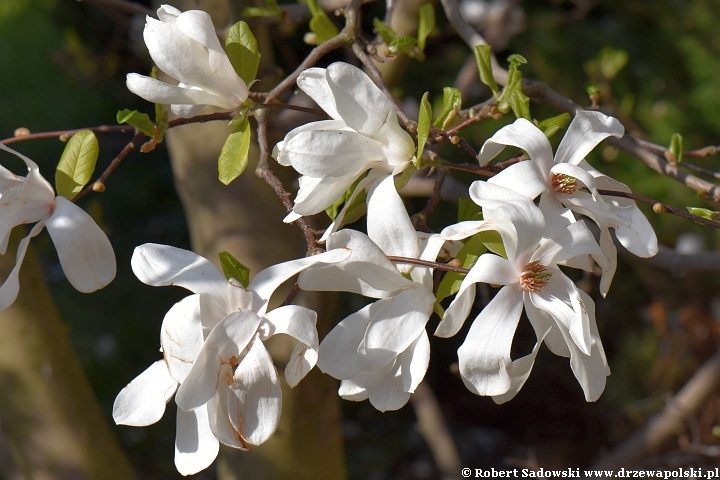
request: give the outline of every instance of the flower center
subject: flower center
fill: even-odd
[[[552,175],[551,181],[553,190],[559,193],[571,194],[576,192],[577,188],[577,179],[573,177],[563,174],[559,174],[557,173]]]
[[[539,263],[539,261],[533,261],[523,267],[520,279],[520,285],[524,290],[537,293],[542,291],[542,290],[548,283],[553,274],[547,271],[546,267]]]

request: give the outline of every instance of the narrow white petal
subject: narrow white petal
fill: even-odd
[[[129,384],[123,388],[116,398],[113,407],[113,418],[117,425],[146,426],[155,423],[161,419],[166,408],[166,404],[175,392],[178,384],[171,376],[164,360],[159,360],[144,371]]]
[[[230,387],[230,393],[228,397],[228,410],[231,422],[236,430],[240,432],[245,440],[251,445],[259,445],[265,442],[276,430],[280,415],[282,402],[280,385],[278,379],[276,370],[271,358],[261,341],[255,340],[251,343],[249,351],[239,364],[235,372],[235,384]]]
[[[299,188],[292,211],[300,216],[312,215],[323,211],[333,204],[337,200],[350,188],[355,180],[354,176],[316,178],[305,176],[299,178]]]
[[[141,282],[154,286],[161,286],[176,285],[187,289],[195,293],[206,293],[226,308],[226,297],[227,281],[225,277],[210,261],[190,251],[166,245],[148,243],[135,248],[131,261],[132,270]]]
[[[273,335],[281,333],[287,334],[298,340],[285,369],[285,379],[292,389],[315,365],[318,358],[318,337],[316,327],[316,320],[317,314],[312,310],[303,307],[292,305],[287,305],[268,312],[263,319],[259,330],[263,330],[263,325],[268,325],[269,335]]]
[[[161,329],[161,346],[170,374],[178,383],[182,383],[187,376],[202,346],[204,340],[201,313],[201,293],[187,297],[174,305],[167,313],[164,318]]]
[[[367,327],[371,319],[380,307],[373,303],[366,306],[342,320],[328,333],[320,344],[319,349],[318,368],[325,373],[335,378],[342,380],[353,377],[359,369],[358,348],[364,338]]]
[[[531,353],[523,357],[517,359],[512,362],[508,371],[512,380],[510,389],[506,393],[491,397],[496,404],[502,404],[514,398],[524,385],[532,370],[536,356],[542,343],[550,328],[548,328],[545,332],[538,334],[536,343]]]
[[[236,449],[247,451],[249,448],[247,443],[240,433],[233,426],[230,420],[228,411],[229,387],[224,383],[220,385],[215,396],[207,403],[208,419],[211,430],[217,439],[222,443]]]
[[[285,150],[285,144],[296,136],[304,132],[317,130],[326,131],[336,131],[349,130],[345,123],[341,120],[323,120],[304,124],[292,130],[285,136],[284,140],[278,143],[273,150],[272,155],[282,166],[292,166],[290,160],[287,156]],[[301,72],[301,77],[308,71],[314,69],[310,69],[302,73]]]
[[[336,120],[340,120],[340,116],[335,106],[335,101],[333,93],[328,83],[326,75],[326,69],[320,68],[309,68],[301,73],[297,80],[298,87],[314,100],[329,116]]]
[[[203,405],[195,410],[187,412],[179,408],[177,410],[177,427],[175,443],[175,464],[178,472],[184,475],[193,475],[210,466],[216,458],[219,451],[219,443],[209,427],[207,407]]]
[[[488,180],[489,183],[505,187],[516,192],[533,199],[548,189],[546,181],[537,164],[532,161],[521,161],[503,170]]]
[[[213,105],[227,109],[233,108],[236,106],[224,98],[204,90],[193,88],[185,88],[168,84],[152,78],[134,73],[129,73],[126,79],[126,86],[133,93],[150,102],[164,104],[197,105]]]
[[[347,259],[351,253],[348,249],[340,248],[312,256],[286,262],[269,267],[254,276],[247,288],[254,293],[253,308],[260,316],[264,315],[270,298],[275,290],[283,283],[291,277],[299,273],[308,268],[318,264],[332,264],[340,262]]]
[[[513,124],[504,127],[494,134],[483,146],[478,156],[478,160],[481,166],[485,165],[502,151],[505,146],[514,146],[526,151],[530,157],[537,165],[542,173],[548,172],[552,164],[553,155],[549,141],[542,131],[537,127],[526,119],[521,118],[516,120]]]
[[[430,354],[430,345],[427,333],[423,330],[416,340],[397,358],[401,366],[402,386],[405,392],[413,393],[424,377],[429,364]]]
[[[417,233],[421,251],[419,259],[434,262],[437,258],[446,241],[438,234],[429,235],[422,232],[415,232]],[[412,280],[423,285],[431,291],[433,287],[433,268],[427,267],[415,266],[411,272],[411,276]]]
[[[617,251],[611,234],[608,228],[601,228],[600,243],[599,243],[605,258],[603,263],[601,258],[595,260],[601,265],[602,273],[599,290],[604,298],[607,294],[609,289],[617,267]]]
[[[550,173],[553,175],[555,174],[564,175],[575,178],[584,184],[594,197],[599,197],[597,190],[597,185],[594,177],[581,167],[576,165],[565,163],[559,163],[553,166]]]
[[[411,258],[418,258],[420,253],[417,235],[408,215],[405,206],[396,189],[392,175],[388,175],[379,178],[371,185],[368,196],[367,205],[367,230],[369,238],[375,242],[386,255],[399,256]],[[395,266],[403,273],[408,273],[412,267],[408,264]]]
[[[541,195],[539,204],[538,206],[543,214],[546,224],[545,230],[543,234],[544,238],[549,238],[553,236],[557,233],[576,221],[574,215],[571,210],[562,205],[556,197],[555,192],[548,192]]]
[[[111,244],[106,235],[89,215],[79,207],[63,197],[57,197],[53,214],[46,220],[46,226],[56,248],[61,266],[69,282],[79,291],[85,293],[92,292],[104,287],[114,279],[116,272],[116,264],[114,252]]]
[[[560,329],[556,320],[546,312],[539,309],[531,302],[524,302],[525,307],[525,311],[537,337],[538,332],[548,332],[545,336],[544,341],[550,351],[556,355],[567,358],[571,357],[571,352],[563,334]]]
[[[446,338],[453,336],[461,329],[471,310],[475,297],[475,283],[482,282],[497,285],[508,285],[517,284],[520,279],[520,273],[511,262],[499,256],[492,254],[483,254],[463,280],[455,297],[444,314],[434,334],[436,336]]]
[[[378,410],[382,412],[398,410],[406,404],[410,397],[410,393],[403,390],[403,379],[400,370],[400,362],[397,361],[391,372],[385,376],[381,382],[373,386],[368,389],[370,403]]]
[[[359,385],[354,381],[356,377],[352,377],[354,378],[342,380],[339,388],[338,393],[343,399],[351,401],[362,401],[368,399],[369,393],[366,387]]]
[[[284,371],[285,379],[289,386],[293,388],[302,380],[317,363],[318,359],[318,351],[301,342],[297,342],[291,354]]]
[[[549,265],[556,264],[577,256],[585,254],[590,255],[604,255],[592,234],[587,227],[584,222],[575,222],[557,233],[550,239],[544,241],[533,254],[531,258],[532,261],[538,261],[543,265]]]
[[[492,396],[504,394],[511,388],[512,382],[509,371],[511,365],[510,350],[515,331],[523,308],[522,291],[518,286],[511,285],[502,288],[478,316],[473,323],[464,342],[458,350],[459,367],[462,380],[470,391],[479,395],[487,395]]]
[[[45,226],[45,221],[40,221],[33,227],[28,235],[20,241],[17,248],[16,263],[12,270],[0,288],[0,311],[3,311],[13,304],[17,297],[20,285],[19,280],[19,272],[31,238],[38,235]]]
[[[555,163],[568,163],[577,165],[582,160],[603,140],[609,136],[622,137],[624,133],[624,126],[616,119],[596,111],[586,111],[578,110],[562,140],[557,149]]]
[[[171,112],[179,117],[184,118],[190,118],[199,114],[208,106],[204,104],[194,105],[171,104],[170,107]]]
[[[254,312],[245,310],[232,313],[213,328],[200,351],[191,370],[178,390],[176,401],[179,407],[187,411],[192,410],[208,402],[215,394],[221,383],[229,380],[221,375],[221,370],[224,365],[231,366],[238,361],[241,354],[256,333],[261,320]]]
[[[384,169],[380,168],[371,168],[367,174],[357,185],[350,197],[345,203],[342,209],[338,214],[322,236],[319,241],[321,243],[325,242],[328,238],[345,224],[345,216],[348,212],[349,208],[353,205],[358,195],[366,189],[376,179],[380,176],[386,173]]]

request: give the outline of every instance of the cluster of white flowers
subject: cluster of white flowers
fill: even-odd
[[[161,327],[162,357],[122,390],[115,401],[113,416],[118,424],[145,426],[159,421],[173,395],[177,404],[176,465],[181,474],[194,474],[212,464],[221,443],[240,449],[265,442],[275,431],[281,411],[281,390],[276,369],[263,341],[281,332],[299,340],[284,375],[291,388],[315,366],[341,381],[339,394],[347,400],[366,400],[380,411],[400,409],[424,378],[431,354],[426,327],[436,305],[432,267],[408,262],[453,258],[469,236],[494,231],[503,239],[500,254],[483,251],[459,287],[434,334],[443,338],[457,335],[471,312],[477,282],[502,287],[473,321],[458,354],[460,376],[470,391],[504,402],[516,395],[528,377],[542,342],[554,353],[568,358],[588,402],[596,400],[603,391],[609,370],[596,324],[593,300],[566,276],[561,267],[591,270],[596,262],[602,270],[600,293],[606,295],[616,268],[616,250],[609,228],[629,251],[644,258],[657,253],[657,240],[649,222],[631,200],[599,194],[598,189],[629,191],[627,187],[594,170],[583,158],[605,137],[624,135],[619,121],[598,112],[578,111],[554,156],[548,138],[532,123],[522,118],[500,130],[483,145],[477,161],[484,166],[508,145],[524,150],[529,156],[486,181],[472,183],[469,196],[482,210],[482,219],[457,223],[434,235],[415,231],[395,184],[395,175],[412,168],[416,148],[412,137],[399,125],[394,105],[361,70],[343,62],[325,68],[311,68],[300,74],[297,83],[332,119],[296,127],[274,149],[273,156],[279,164],[292,167],[301,175],[295,205],[286,222],[323,211],[346,194],[345,204],[323,236],[327,252],[275,265],[256,274],[246,289],[197,254],[169,246],[146,244],[135,249],[131,268],[142,282],[155,286],[177,285],[194,292],[168,310]],[[132,73],[127,78],[128,88],[149,101],[167,104],[179,116],[193,116],[208,105],[234,110],[248,98],[248,87],[235,73],[206,13],[163,6],[158,11],[159,21],[148,17],[144,37],[153,59],[161,69],[181,82],[177,87]],[[38,222],[18,248],[18,265],[0,289],[0,310],[11,304],[18,292],[18,269],[30,238],[47,226],[69,280],[79,291],[92,291],[107,284],[115,275],[114,255],[106,237],[86,213],[69,201],[57,196],[30,159],[13,152],[25,161],[30,174],[23,179],[0,167],[0,214],[7,216],[0,233],[0,254],[5,252],[10,231],[17,224]],[[269,311],[269,297],[284,282],[299,273],[298,286],[304,290],[353,292],[376,300],[342,320],[319,342],[314,311],[290,304]],[[536,345],[528,355],[512,360],[511,346],[523,309],[536,334]],[[348,209],[363,192],[366,196],[367,234],[341,227]],[[599,243],[579,215],[589,218],[599,226]],[[404,257],[407,263],[391,263],[389,256]]]

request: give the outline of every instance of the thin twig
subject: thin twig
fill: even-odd
[[[677,164],[680,166],[687,169],[701,174],[707,176],[717,179],[720,179],[720,172],[713,171],[684,161]]]
[[[71,136],[79,131],[88,130],[97,133],[131,133],[135,131],[135,127],[128,125],[100,125],[102,126],[65,130],[44,132],[32,133],[7,138],[0,141],[0,143],[7,145],[28,140],[32,140],[54,138],[65,136]]]
[[[421,211],[413,215],[413,218],[417,219],[416,224],[417,227],[427,232],[431,232],[426,223],[428,217],[434,210],[441,198],[442,189],[447,173],[446,169],[440,169],[437,176],[432,193],[425,206]]]
[[[95,184],[100,184],[104,185],[107,180],[112,173],[129,153],[144,139],[145,134],[141,132],[137,132],[131,141],[127,144],[112,161],[96,181],[88,185],[75,196],[71,201],[75,202],[89,193],[93,190]]]
[[[388,260],[394,263],[406,263],[418,265],[433,268],[437,270],[449,271],[466,274],[469,273],[469,270],[463,268],[451,266],[446,264],[422,260],[413,258],[397,256],[387,256]]]

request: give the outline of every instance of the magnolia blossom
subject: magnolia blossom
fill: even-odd
[[[245,290],[234,278],[229,280],[208,260],[189,251],[163,245],[146,244],[136,248],[132,261],[133,270],[141,281],[154,286],[177,285],[194,292],[171,308],[165,316],[161,332],[161,342],[164,359],[152,365],[121,391],[115,402],[113,414],[116,423],[137,426],[151,425],[162,417],[166,404],[174,395],[178,406],[175,462],[179,472],[185,475],[196,473],[210,465],[217,455],[219,443],[246,450],[250,444],[259,446],[275,432],[281,411],[281,392],[277,372],[263,341],[275,334],[284,333],[293,336],[298,342],[285,369],[285,378],[291,387],[295,386],[316,363],[318,345],[315,311],[291,305],[267,311],[269,298],[279,285],[302,270],[319,263],[331,263],[344,260],[350,253],[346,248],[269,267],[256,275]]]
[[[318,213],[330,206],[366,171],[368,175],[358,183],[353,194],[326,233],[324,239],[340,225],[347,209],[357,195],[375,182],[380,182],[409,168],[415,153],[415,145],[410,135],[399,126],[395,108],[382,91],[360,69],[345,63],[334,63],[326,69],[312,67],[300,74],[296,84],[313,99],[332,119],[306,124],[291,131],[274,149],[273,156],[280,164],[292,167],[302,175],[299,180],[300,187],[292,212],[285,218],[285,222],[291,222],[302,216]]]
[[[604,264],[600,289],[603,296],[607,293],[616,268],[617,252],[608,228],[613,228],[620,243],[632,253],[641,257],[651,257],[657,253],[657,238],[649,222],[632,200],[599,194],[597,189],[603,189],[631,192],[627,186],[604,175],[591,167],[583,158],[600,142],[609,136],[622,137],[624,130],[622,124],[614,118],[595,111],[577,111],[575,116],[557,150],[554,159],[549,141],[540,129],[525,119],[519,119],[495,133],[483,146],[478,158],[481,165],[485,165],[508,145],[524,149],[533,161],[516,163],[490,179],[489,183],[502,186],[531,198],[541,195],[539,205],[545,216],[547,224],[546,237],[551,236],[575,220],[568,209],[593,219],[601,229],[600,245],[607,260]]]
[[[582,222],[571,223],[548,239],[543,239],[545,224],[542,213],[527,197],[499,186],[476,181],[471,190],[472,199],[482,206],[485,220],[462,222],[444,229],[441,234],[444,239],[458,240],[489,229],[498,231],[502,238],[507,258],[488,253],[481,255],[463,281],[455,298],[446,311],[435,335],[448,338],[458,332],[470,312],[475,295],[475,282],[504,286],[475,319],[458,353],[460,373],[465,385],[476,394],[494,396],[498,402],[509,400],[519,391],[529,374],[539,347],[544,340],[555,354],[571,356],[571,365],[588,401],[595,401],[603,391],[609,371],[594,319],[593,304],[556,265],[580,255],[601,254],[600,249],[591,233]],[[512,342],[523,308],[533,325],[537,338],[536,346],[529,355],[513,361],[509,356]]]
[[[0,311],[9,307],[15,300],[19,291],[19,271],[31,238],[38,235],[46,226],[56,248],[60,263],[69,282],[79,291],[89,293],[104,287],[114,279],[116,272],[116,263],[112,246],[104,232],[85,211],[64,197],[56,196],[52,186],[41,176],[37,164],[27,157],[1,144],[0,148],[21,158],[28,168],[28,175],[24,177],[17,176],[0,165],[0,254],[5,254],[12,229],[18,225],[36,222],[27,237],[21,240],[17,249],[16,265],[0,289]]]
[[[179,81],[177,87],[149,77],[133,73],[127,75],[126,83],[129,90],[141,97],[151,102],[171,105],[171,111],[180,117],[190,117],[196,115],[209,104],[224,109],[236,109],[248,98],[248,88],[244,81],[238,76],[220,43],[209,15],[205,11],[193,10],[183,12],[169,5],[163,5],[157,11],[159,21],[148,16],[143,34],[146,45],[153,60],[160,70]]]

